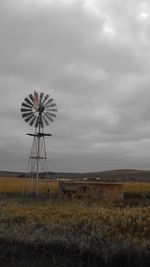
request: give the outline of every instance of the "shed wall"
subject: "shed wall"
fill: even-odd
[[[59,182],[59,197],[81,198],[101,199],[105,199],[118,200],[123,199],[123,184],[108,184],[98,183],[74,182],[66,182],[62,181],[64,182]]]

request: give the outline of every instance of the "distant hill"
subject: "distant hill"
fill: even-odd
[[[95,180],[95,179],[104,181],[108,180],[109,181],[141,181],[150,182],[150,171],[144,170],[123,169],[122,169],[118,170],[114,170],[99,172],[80,173],[55,173],[55,177],[67,179],[80,179]]]
[[[17,177],[20,173],[21,172],[7,171],[0,171],[0,177]]]
[[[143,170],[125,169],[122,169],[118,170],[114,170],[99,172],[78,173],[64,172],[49,172],[50,177],[54,179],[60,178],[61,179],[79,179],[92,180],[109,181],[141,181],[150,182],[150,170]],[[0,172],[0,177],[25,177],[25,173],[21,172],[1,171]]]

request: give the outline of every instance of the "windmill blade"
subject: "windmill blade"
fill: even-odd
[[[48,120],[44,117],[46,116],[43,116],[43,119],[46,125],[48,126],[49,124]]]
[[[30,109],[31,111],[32,107],[31,106],[23,102],[22,105],[24,107],[26,107]]]
[[[44,107],[47,107],[45,108],[55,107],[56,105],[57,104],[53,103]]]
[[[21,112],[31,112],[31,109],[29,109],[21,108]]]
[[[54,99],[52,98],[48,100],[44,105],[45,109],[49,103],[50,104],[53,100],[54,102]]]
[[[27,97],[23,100],[30,105],[31,105],[32,108],[33,106],[33,104]]]
[[[46,113],[43,114],[49,119],[49,121],[53,122],[53,120],[50,115],[46,112]]]
[[[54,103],[54,99],[52,98],[47,94],[46,95],[42,92],[38,93],[40,94],[37,93],[37,106],[39,107],[35,108],[35,96],[34,94],[27,95],[29,96],[25,98],[22,103],[21,108],[22,117],[24,118],[25,122],[28,122],[30,126],[32,126],[39,127],[39,131],[40,131],[40,127],[48,126],[54,119],[56,117],[57,107],[56,109],[56,104]]]
[[[43,106],[44,104],[48,98],[49,96],[50,95],[46,95],[44,98],[43,103],[42,101]]]
[[[26,113],[22,113],[22,117],[24,118],[30,116],[32,114],[33,116],[33,112],[30,112]]]
[[[46,108],[46,111],[55,112],[59,111],[56,109],[52,109],[54,108],[50,109],[52,108]]]
[[[30,123],[30,126],[34,126],[33,125],[37,117],[34,115],[34,118],[30,121],[29,125]]]
[[[34,117],[33,113],[32,115],[27,117],[28,118],[23,119],[26,121],[24,122],[28,122]]]
[[[56,114],[55,113],[47,112],[47,114],[51,117],[56,117]]]
[[[41,94],[40,92],[40,97],[39,102],[40,104],[44,104],[42,102],[42,99],[44,95],[43,91]]]
[[[32,102],[34,102],[34,98],[32,94],[29,95],[29,96]]]

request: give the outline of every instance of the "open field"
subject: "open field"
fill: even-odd
[[[21,178],[13,177],[0,177],[0,192],[7,193],[20,193],[31,192],[35,192],[35,180]],[[124,193],[141,193],[145,194],[149,193],[150,195],[150,183],[142,182],[124,182]],[[40,179],[39,182],[39,192],[42,193],[48,193],[48,190],[49,188],[52,193],[57,193],[58,191],[58,182],[56,181],[49,181],[46,179]]]
[[[150,239],[150,206],[146,207],[123,207],[114,206],[110,207],[103,204],[84,201],[78,200],[69,202],[68,200],[48,199],[43,200],[34,198],[28,198],[24,199],[18,198],[14,198],[12,199],[6,199],[1,202],[1,211],[0,209],[1,218],[9,218],[11,222],[21,223],[35,221],[41,223],[67,223],[69,220],[71,224],[75,224],[80,221],[84,220],[90,223],[91,227],[97,231],[101,230],[100,229],[101,225],[107,225],[105,233],[111,240],[116,240],[121,237],[130,240],[131,238],[136,239],[136,238],[142,241],[143,239],[148,240]]]
[[[36,198],[35,196],[30,196],[19,194],[28,190],[28,186],[24,179],[7,177],[0,180],[0,192],[5,193],[0,196],[0,266],[43,267],[53,266],[66,267],[78,266],[93,267],[130,267],[149,267],[150,257],[150,205],[145,206],[140,204],[138,206],[122,205],[122,203],[113,203],[109,205],[105,203],[95,202],[87,200],[76,200],[72,201],[66,200],[59,200],[57,197],[58,183],[51,181],[48,185],[48,181],[44,180],[39,182],[40,193],[47,193],[49,186],[55,197]],[[124,193],[141,193],[145,194],[150,192],[150,183],[124,183]],[[17,194],[9,194],[6,193],[15,193]]]
[[[146,193],[150,193],[150,183],[140,182],[131,182],[133,183],[127,182],[129,183],[124,183],[124,192],[128,192],[132,193],[130,192],[136,193],[141,192]]]
[[[0,192],[3,193],[26,193],[35,192],[36,182],[35,180],[29,179],[20,178],[14,177],[0,177]],[[50,188],[51,192],[56,193],[58,190],[58,183],[54,181],[49,181],[46,179],[43,179],[39,180],[39,192],[47,194]]]
[[[89,267],[93,266],[114,267],[125,267],[129,266],[138,267],[143,266],[148,267],[150,259],[150,206],[146,207],[126,207],[122,208],[117,206],[109,207],[95,203],[90,203],[87,201],[61,201],[57,199],[44,199],[16,197],[17,198],[6,198],[0,201],[0,266],[7,266],[21,266],[23,267],[28,266],[36,267],[40,266],[85,266]]]

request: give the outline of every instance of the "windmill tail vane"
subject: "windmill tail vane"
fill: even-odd
[[[28,133],[27,135],[34,137],[33,138],[32,146],[27,168],[26,177],[31,178],[33,181],[35,177],[36,184],[36,188],[35,192],[37,196],[39,192],[39,176],[42,174],[46,174],[47,178],[49,178],[48,171],[47,156],[46,149],[45,136],[51,136],[51,134],[47,133],[44,132],[44,128],[45,126],[49,126],[49,124],[53,122],[56,115],[57,110],[56,105],[53,98],[51,98],[48,94],[44,94],[43,92],[38,93],[35,89],[34,94],[30,94],[29,96],[25,98],[21,105],[21,113],[24,120],[27,123],[31,126],[35,126],[35,132],[33,133]],[[30,190],[32,193],[32,186]]]
[[[38,100],[38,94],[34,89],[34,107],[35,111],[38,111],[39,107]]]

